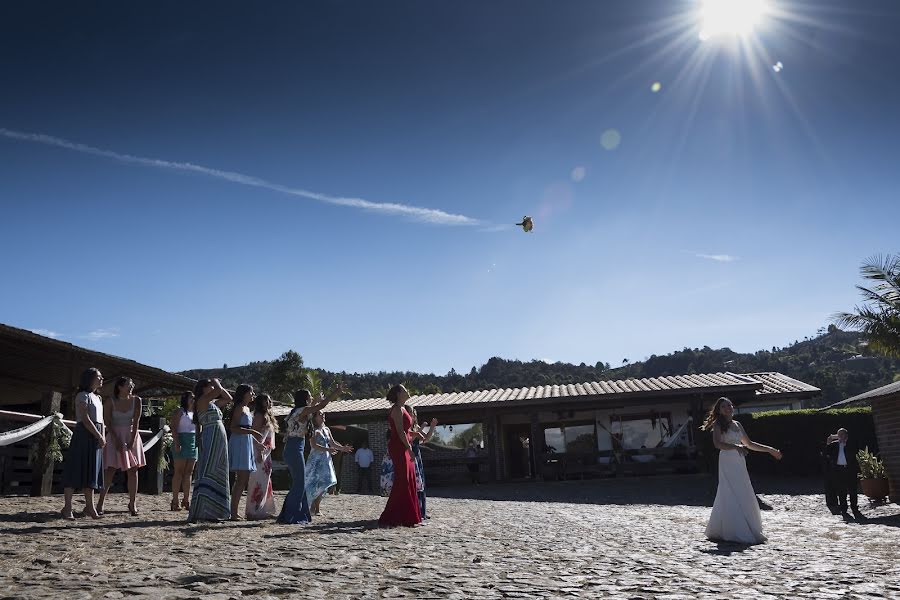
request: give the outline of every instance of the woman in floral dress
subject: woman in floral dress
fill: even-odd
[[[273,402],[269,394],[261,394],[254,399],[254,415],[252,428],[261,432],[262,443],[255,444],[255,455],[257,469],[250,476],[248,488],[248,499],[246,503],[245,515],[248,520],[255,520],[275,518],[276,510],[271,480],[272,466],[271,454],[275,447],[275,435],[278,431],[278,425],[272,412]]]
[[[339,444],[333,438],[330,429],[326,426],[324,413],[320,411],[314,414],[313,421],[315,429],[311,438],[311,450],[306,465],[306,491],[312,515],[319,515],[321,498],[329,488],[337,484],[337,479],[331,457],[338,452],[353,452],[353,447]]]

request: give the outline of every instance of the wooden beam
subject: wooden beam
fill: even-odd
[[[32,468],[32,482],[30,496],[46,496],[52,493],[54,461],[42,460],[46,455],[53,431],[52,425],[38,434],[38,460]],[[48,415],[60,412],[62,394],[55,391],[44,392],[41,402],[41,412]]]

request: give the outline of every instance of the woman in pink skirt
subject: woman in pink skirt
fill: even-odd
[[[138,485],[138,469],[147,465],[139,432],[139,422],[142,410],[142,401],[140,397],[133,395],[134,383],[130,378],[120,377],[115,384],[112,397],[104,405],[104,421],[107,425],[107,442],[103,450],[104,487],[100,495],[97,507],[98,513],[102,514],[105,498],[112,484],[115,471],[119,470],[127,472],[127,484],[129,496],[128,510],[133,517],[138,514],[136,507],[136,497]]]

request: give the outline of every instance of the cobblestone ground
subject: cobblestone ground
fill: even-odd
[[[807,483],[756,485],[762,499],[774,508],[762,514],[769,542],[759,546],[717,545],[702,537],[715,485],[707,477],[679,477],[434,489],[445,497],[428,498],[432,519],[423,528],[382,530],[374,526],[385,500],[376,496],[331,495],[322,502],[323,515],[309,526],[284,526],[269,522],[244,522],[187,526],[184,513],[168,512],[168,497],[140,497],[141,516],[129,517],[124,495],[111,495],[103,520],[82,518],[70,523],[57,519],[61,498],[0,498],[0,598],[52,598],[65,600],[132,597],[213,599],[310,597],[323,598],[827,598],[900,597],[900,506],[871,507],[861,500],[868,523],[850,523],[829,514]]]

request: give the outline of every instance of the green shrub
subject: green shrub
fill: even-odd
[[[870,452],[868,446],[863,450],[859,450],[857,454],[857,458],[860,469],[859,477],[862,479],[882,479],[886,477],[884,463],[878,459],[876,455]]]

